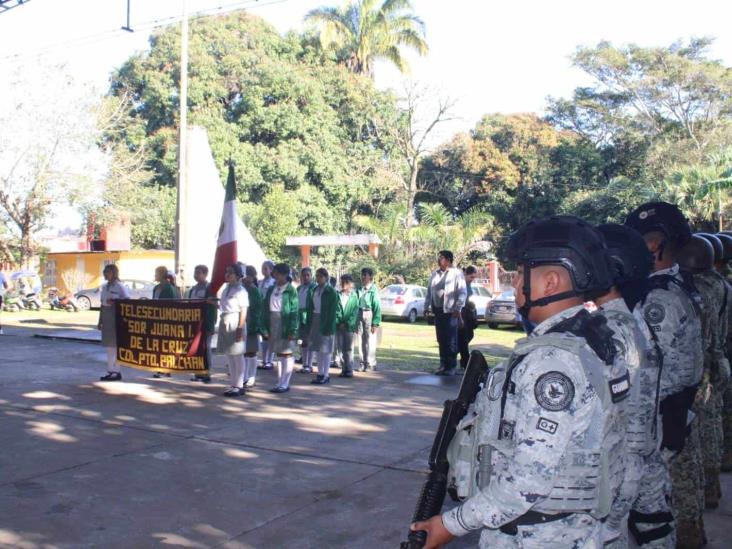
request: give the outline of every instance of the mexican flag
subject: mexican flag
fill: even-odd
[[[224,283],[225,268],[237,262],[238,218],[236,208],[236,185],[233,164],[229,164],[227,184],[216,251],[214,261],[211,285],[211,289],[215,294]]]

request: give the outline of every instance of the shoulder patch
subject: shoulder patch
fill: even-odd
[[[569,377],[562,373],[557,371],[551,371],[540,376],[537,380],[534,389],[535,398],[540,405],[547,410],[552,411],[559,411],[567,409],[573,400],[575,391],[574,385]]]
[[[536,427],[538,429],[546,432],[550,434],[555,434],[557,430],[559,425],[557,422],[541,417],[539,417]]]
[[[644,308],[644,317],[646,321],[650,324],[660,324],[665,318],[665,314],[666,314],[664,306],[658,303],[651,303]]]

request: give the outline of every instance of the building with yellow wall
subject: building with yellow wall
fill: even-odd
[[[119,269],[121,279],[126,280],[154,281],[154,271],[157,266],[163,265],[172,271],[174,267],[174,250],[132,250],[130,251],[83,251],[48,253],[41,266],[44,287],[57,287],[62,294],[70,294],[82,289],[98,287],[103,283],[102,271],[107,264],[116,264]]]

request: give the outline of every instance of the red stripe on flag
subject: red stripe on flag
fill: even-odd
[[[237,262],[237,241],[233,241],[224,244],[218,247],[215,254],[211,285],[211,289],[214,294],[216,294],[225,281],[225,268]]]

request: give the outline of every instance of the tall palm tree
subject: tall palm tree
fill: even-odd
[[[402,47],[411,48],[421,55],[425,55],[429,49],[424,37],[424,25],[421,19],[413,14],[411,0],[351,0],[342,7],[321,7],[310,11],[305,17],[305,21],[311,22],[318,26],[321,46],[325,49],[335,50],[340,58],[352,72],[373,77],[374,61],[378,58],[389,60],[402,72],[409,72],[408,64],[402,54]]]

